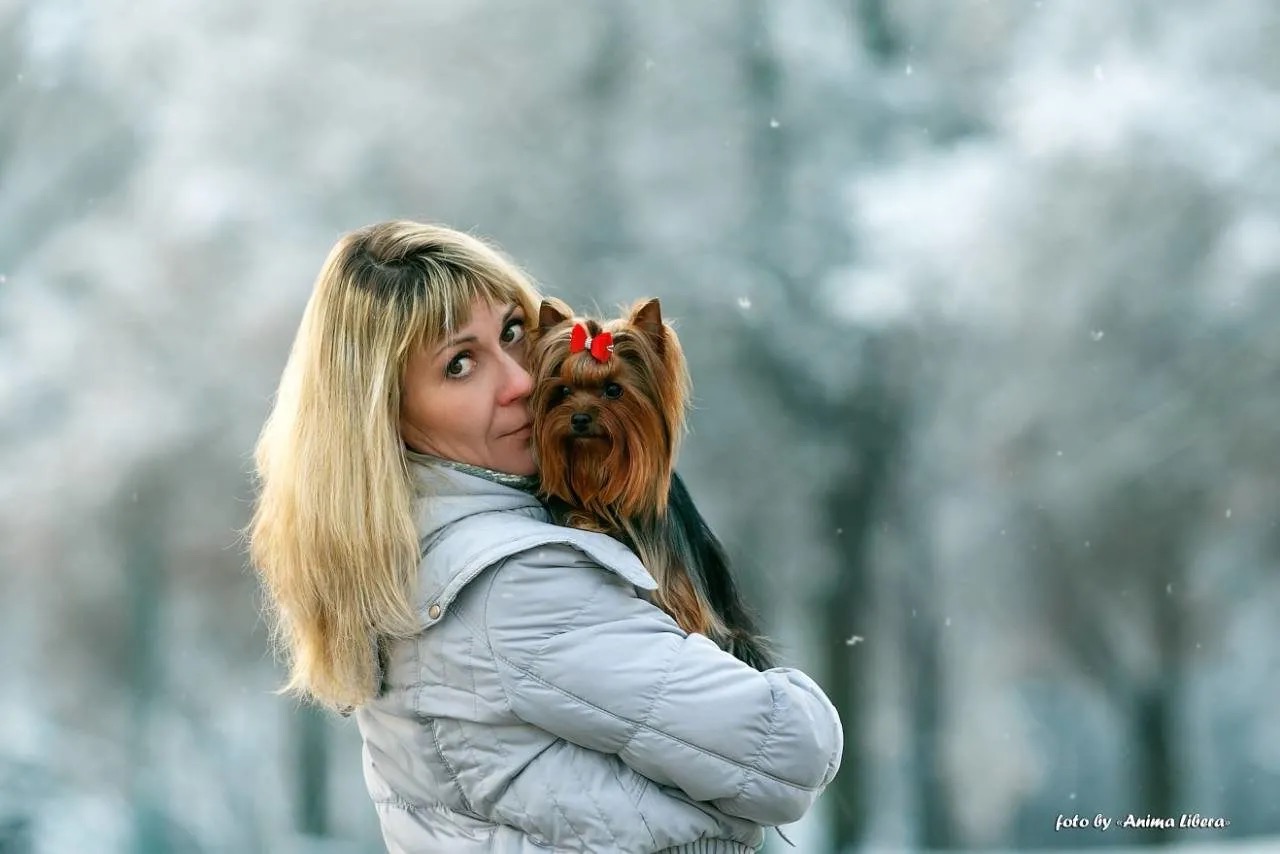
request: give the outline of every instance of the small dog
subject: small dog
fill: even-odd
[[[534,447],[541,473],[541,494],[560,524],[610,534],[633,548],[659,585],[652,598],[687,632],[704,634],[730,653],[759,670],[773,667],[773,654],[741,598],[723,548],[698,511],[673,466],[685,428],[690,389],[687,366],[675,331],[663,321],[658,299],[638,303],[622,318],[604,322],[576,316],[566,303],[551,299],[543,301],[530,352],[530,370],[534,381],[531,402]]]

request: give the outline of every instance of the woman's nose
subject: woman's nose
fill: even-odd
[[[506,375],[501,398],[502,403],[509,403],[528,396],[532,389],[532,378],[521,362],[509,356],[505,356]]]

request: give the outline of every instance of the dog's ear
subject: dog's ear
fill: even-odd
[[[661,313],[659,298],[653,298],[636,305],[633,309],[630,316],[630,323],[640,329],[650,340],[659,353],[663,351],[665,346],[666,332]]]
[[[572,309],[563,301],[553,297],[543,299],[540,305],[538,331],[544,332],[574,315]]]

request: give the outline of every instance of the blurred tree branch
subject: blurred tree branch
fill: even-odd
[[[27,52],[21,37],[27,11],[20,5],[9,9],[0,26],[0,115],[22,119],[0,123],[0,272],[17,266],[23,257],[32,253],[61,225],[82,215],[86,210],[121,187],[138,163],[141,143],[128,117],[115,98],[90,79],[69,73],[50,89],[22,65]],[[56,139],[59,144],[51,147],[47,141]]]
[[[877,62],[884,64],[896,58],[901,50],[900,42],[887,13],[885,0],[852,0],[854,11],[853,18],[857,23],[854,36],[862,43]]]

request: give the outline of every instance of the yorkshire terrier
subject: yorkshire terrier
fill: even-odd
[[[541,496],[561,524],[610,534],[633,549],[659,585],[652,598],[687,632],[704,634],[724,649],[760,671],[773,667],[773,654],[737,590],[724,549],[698,511],[673,465],[685,430],[690,387],[687,365],[675,331],[663,320],[658,299],[637,303],[624,317],[604,322],[578,316],[560,299],[543,300],[531,350],[533,443],[541,474]]]

